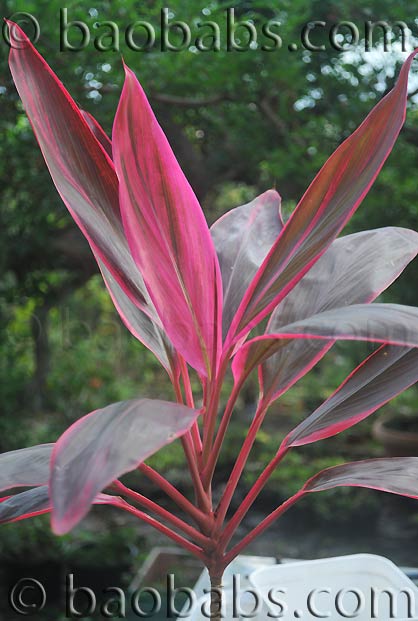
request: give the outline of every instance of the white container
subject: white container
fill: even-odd
[[[310,561],[300,561],[262,568],[251,573],[249,577],[250,583],[263,600],[263,610],[254,618],[258,621],[276,618],[287,620],[301,619],[308,621],[323,619],[330,621],[342,621],[346,619],[388,621],[392,619],[399,621],[411,620],[418,621],[418,589],[406,575],[394,564],[384,557],[368,554],[353,555]]]
[[[359,621],[392,621],[418,621],[418,589],[408,577],[394,564],[384,557],[368,554],[359,554],[311,561],[299,561],[275,564],[273,559],[239,556],[227,569],[224,576],[223,598],[224,602],[223,619],[227,621],[245,621],[250,618],[256,621],[268,621],[272,619],[312,621],[322,619],[329,621],[343,621],[350,618]],[[189,621],[205,621],[209,618],[210,594],[203,595],[209,588],[208,573],[204,570],[194,588],[195,600],[191,610],[184,606],[181,617]]]

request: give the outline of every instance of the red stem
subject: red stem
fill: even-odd
[[[198,465],[193,443],[190,432],[181,437],[184,450],[193,482],[196,497],[199,508],[206,514],[211,515],[212,509],[208,494],[204,490],[198,467]]]
[[[115,481],[112,486],[118,493],[129,498],[157,515],[168,522],[173,526],[181,530],[190,537],[197,543],[206,548],[209,542],[207,537],[185,522],[143,495],[138,493],[122,484],[120,481]]]
[[[225,563],[228,564],[248,545],[259,535],[265,530],[303,496],[305,495],[305,492],[301,490],[293,496],[288,499],[284,502],[275,510],[271,513],[263,520],[251,531],[236,545],[225,555]]]
[[[183,381],[186,403],[190,408],[194,409],[194,399],[187,364],[182,356],[180,360],[181,373]],[[201,458],[202,448],[202,442],[200,434],[198,422],[195,421],[191,429],[191,433],[194,446],[199,462]]]
[[[199,507],[204,513],[211,514],[212,510],[211,503],[208,495],[205,491],[203,487],[198,466],[198,462],[192,438],[191,432],[187,431],[181,438],[183,449],[185,454],[192,480],[197,503]],[[180,383],[177,378],[174,384],[173,384],[176,396],[177,402],[183,404],[183,398]]]
[[[186,539],[168,527],[162,524],[152,517],[127,503],[125,503],[120,507],[124,510],[134,515],[141,520],[147,523],[156,529],[196,556],[204,562],[206,557],[202,549]]]
[[[244,469],[258,432],[263,421],[267,408],[262,402],[260,402],[238,456],[216,511],[216,520],[218,525],[222,525],[242,473]]]
[[[216,424],[216,419],[220,396],[221,389],[220,382],[214,388],[209,397],[209,404],[204,417],[203,444],[202,460],[204,465],[207,463],[211,450],[211,446]]]
[[[215,432],[216,422],[222,385],[223,380],[227,370],[231,349],[224,351],[220,361],[218,374],[212,385],[213,390],[208,393],[209,404],[205,413],[204,420],[203,449],[203,464],[206,465],[211,453],[213,437]]]
[[[278,450],[278,452],[268,465],[254,484],[225,528],[222,535],[222,544],[224,549],[227,546],[235,531],[265,485],[273,472],[284,457],[289,449]]]
[[[222,446],[231,418],[234,406],[240,391],[242,384],[241,382],[238,384],[234,385],[233,389],[228,400],[224,413],[221,419],[218,431],[206,466],[203,473],[203,478],[204,486],[207,487],[212,480],[214,472],[220,453]]]
[[[184,496],[168,481],[160,474],[152,468],[144,463],[137,468],[163,491],[188,515],[204,530],[209,531],[211,524],[210,518],[193,504]]]
[[[198,421],[195,421],[192,426],[191,431],[191,435],[196,455],[198,461],[199,469],[201,465],[202,447],[202,442],[199,427]]]

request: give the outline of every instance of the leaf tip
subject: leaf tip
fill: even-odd
[[[131,79],[135,79],[136,81],[136,76],[132,69],[130,69],[130,68],[125,61],[124,57],[122,55],[122,64],[124,71],[125,76],[125,80]]]
[[[71,529],[71,525],[68,525],[67,521],[59,519],[52,511],[51,518],[51,528],[53,533],[58,536],[62,536],[68,533]]]
[[[273,188],[268,189],[264,194],[265,197],[270,199],[272,200],[276,200],[281,201],[282,199],[281,195],[280,194],[275,187],[271,187]]]

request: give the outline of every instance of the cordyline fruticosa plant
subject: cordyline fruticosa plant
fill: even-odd
[[[129,331],[158,357],[173,385],[176,402],[142,399],[116,403],[86,415],[70,427],[55,443],[5,453],[0,458],[1,489],[23,486],[33,488],[1,500],[0,521],[10,522],[50,511],[54,533],[64,534],[76,526],[94,503],[114,505],[155,527],[203,561],[217,586],[227,564],[293,504],[310,493],[341,486],[366,487],[418,498],[418,458],[374,459],[343,464],[318,473],[232,547],[229,542],[275,468],[292,448],[332,436],[358,423],[418,380],[418,308],[372,302],[393,282],[418,252],[418,233],[395,226],[336,238],[365,197],[393,146],[405,118],[408,74],[414,54],[405,61],[395,87],[379,102],[355,132],[339,146],[314,179],[287,222],[282,221],[279,194],[273,189],[222,216],[209,230],[196,197],[183,174],[134,74],[125,66],[125,80],[110,141],[96,121],[79,108],[19,28],[11,24],[10,70],[57,190],[90,245],[117,310]],[[285,437],[274,456],[232,516],[228,509],[268,407],[311,369],[339,339],[371,341],[380,344],[319,407]],[[250,373],[257,368],[260,390],[257,408],[218,505],[212,504],[212,478],[239,392]],[[144,460],[180,436],[194,489],[194,500],[188,499]],[[136,468],[169,496],[181,511],[180,517],[122,484],[118,478]],[[195,408],[189,373],[194,368],[201,384],[201,407]],[[221,404],[221,388],[230,365],[234,383],[226,404]],[[264,335],[253,337],[250,331],[269,316]]]

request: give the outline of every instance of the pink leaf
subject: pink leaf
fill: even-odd
[[[324,165],[307,190],[286,224],[281,234],[255,276],[238,310],[228,336],[226,345],[237,341],[268,314],[287,294],[320,257],[339,233],[361,203],[374,181],[394,145],[405,118],[407,95],[408,73],[417,49],[403,65],[396,86],[375,107],[354,133],[342,143]]]
[[[89,113],[81,109],[80,111],[84,119],[87,123],[95,137],[104,149],[109,157],[112,159],[112,146],[110,138],[109,138],[95,118]]]
[[[201,375],[210,376],[217,364],[220,353],[221,333],[222,286],[217,258],[211,237],[198,201],[179,166],[163,132],[158,124],[142,89],[133,73],[125,67],[126,77],[113,128],[113,154],[120,185],[120,201],[122,217],[131,252],[144,277],[149,292],[164,327],[175,347]]]

